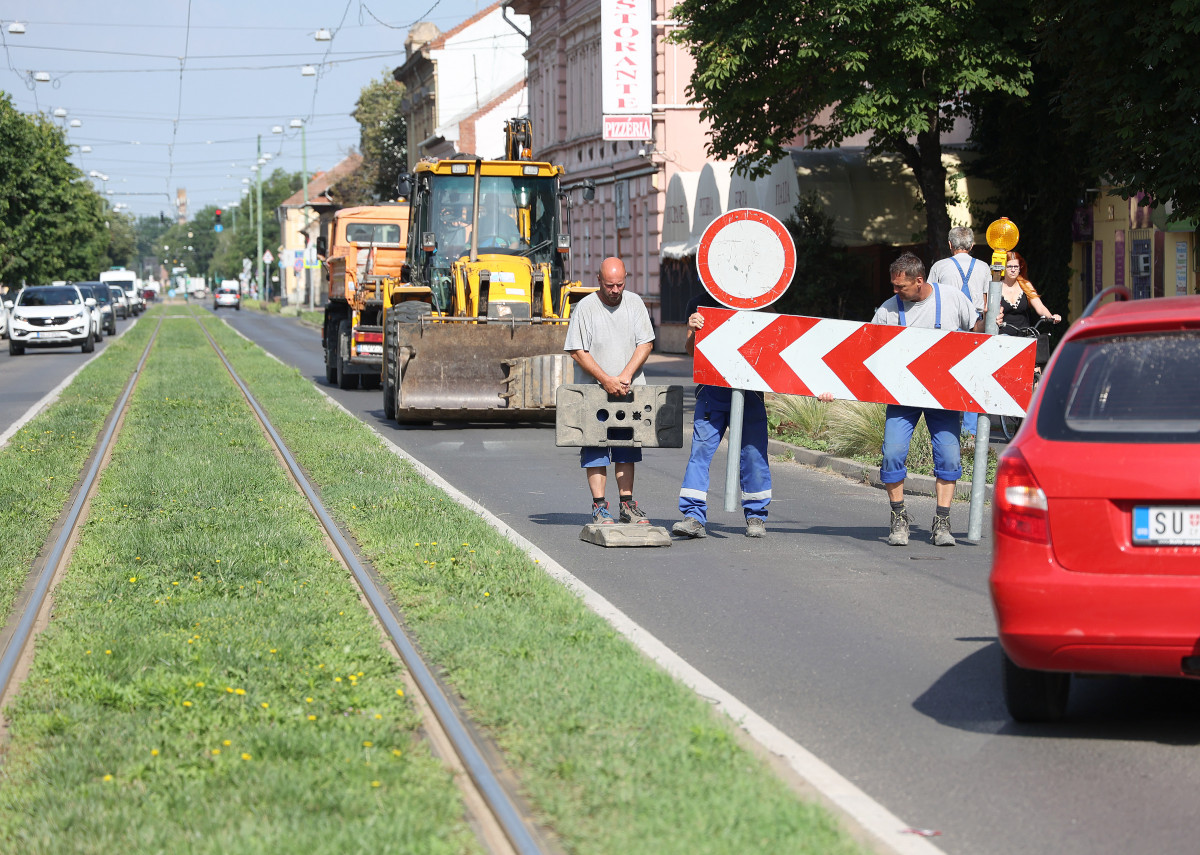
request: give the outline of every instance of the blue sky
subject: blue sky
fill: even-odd
[[[253,180],[259,134],[263,152],[273,156],[263,169],[302,170],[301,132],[290,127],[291,119],[305,119],[308,172],[330,169],[358,142],[358,126],[349,114],[363,86],[390,73],[405,60],[403,42],[412,23],[428,19],[445,32],[488,5],[488,0],[325,0],[112,0],[6,0],[0,7],[0,87],[23,113],[68,111],[62,122],[82,172],[107,174],[107,182],[92,178],[97,189],[135,215],[174,216],[176,189],[186,189],[190,216],[207,205],[226,206],[242,198],[243,177]],[[334,34],[329,42],[313,38],[320,27]],[[25,25],[24,35],[8,32],[14,21]],[[302,76],[303,65],[314,65],[316,76]],[[39,71],[50,75],[48,83],[33,79]],[[274,126],[285,128],[281,135],[271,133]]]

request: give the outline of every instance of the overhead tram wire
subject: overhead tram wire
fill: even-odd
[[[179,59],[179,78],[176,116],[172,126],[172,133],[171,142],[168,148],[168,173],[165,189],[169,192],[172,176],[174,172],[174,147],[177,140],[180,119],[182,114],[182,108],[184,76],[190,43],[192,4],[192,0],[188,0],[187,19],[187,28],[185,32],[185,39],[183,55]]]

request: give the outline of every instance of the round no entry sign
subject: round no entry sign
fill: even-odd
[[[715,219],[705,230],[700,241],[697,254],[698,272],[703,285],[712,297],[729,308],[753,310],[765,307],[776,301],[786,291],[795,270],[796,252],[791,236],[780,221],[766,212],[749,208],[732,210]]]

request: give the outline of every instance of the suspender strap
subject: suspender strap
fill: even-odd
[[[965,296],[973,302],[973,298],[970,292],[969,283],[970,276],[977,259],[971,258],[970,264],[965,273],[960,263],[952,256],[950,260],[954,263],[960,274],[962,281],[962,285],[961,289]]]
[[[935,329],[941,329],[941,311],[942,303],[940,289],[936,283],[929,283],[933,286],[935,294]],[[897,306],[899,326],[906,326],[906,318],[902,300],[898,294],[895,297]]]

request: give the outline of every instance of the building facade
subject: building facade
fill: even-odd
[[[406,62],[393,71],[393,78],[406,89],[401,105],[408,127],[408,171],[423,157],[446,158],[462,151],[492,159],[504,153],[504,121],[527,114],[524,53],[529,22],[526,16],[513,13],[496,2],[444,34],[432,24],[425,21],[411,28],[405,42]]]

